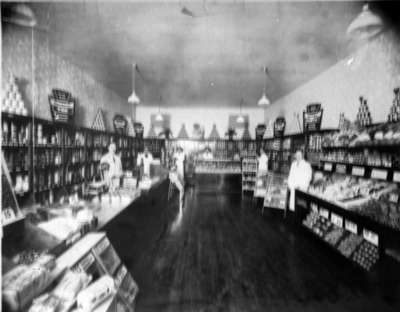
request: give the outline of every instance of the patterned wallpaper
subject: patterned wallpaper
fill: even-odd
[[[75,123],[81,126],[90,127],[99,108],[103,110],[106,121],[107,130],[113,129],[112,119],[116,113],[121,113],[127,116],[131,114],[131,107],[126,100],[94,79],[82,69],[62,58],[49,48],[49,40],[46,32],[39,30],[33,31],[29,29],[3,23],[2,28],[2,62],[3,88],[10,71],[17,77],[17,83],[29,113],[41,118],[51,119],[48,98],[52,88],[60,88],[71,92],[78,101],[75,117]],[[32,41],[33,43],[33,60],[32,57]]]

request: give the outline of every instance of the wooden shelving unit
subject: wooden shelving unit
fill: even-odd
[[[20,207],[30,202],[46,202],[53,198],[68,194],[72,189],[79,189],[85,184],[99,176],[100,168],[100,159],[107,151],[108,145],[113,141],[117,146],[117,151],[121,153],[122,166],[124,170],[133,170],[136,165],[135,159],[139,150],[147,146],[156,158],[160,157],[165,146],[164,139],[138,139],[130,136],[117,134],[113,132],[101,131],[43,119],[25,116],[2,113],[2,149],[10,174],[13,185],[17,190],[16,194]],[[26,182],[24,190],[20,190],[18,181],[22,178]]]
[[[245,191],[253,192],[255,191],[257,179],[257,158],[255,157],[244,157],[242,160],[242,193],[247,192]]]

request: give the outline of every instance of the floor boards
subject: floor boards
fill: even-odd
[[[375,282],[370,282],[368,276],[320,245],[314,238],[284,221],[280,215],[270,213],[262,217],[249,198],[242,200],[241,193],[212,191],[212,188],[205,189],[201,184],[187,191],[182,222],[177,230],[172,233],[170,225],[177,213],[177,202],[173,199],[168,205],[164,199],[161,204],[138,217],[137,223],[141,225],[141,235],[136,235],[136,239],[147,240],[146,244],[140,243],[141,251],[135,249],[136,256],[128,263],[140,288],[137,304],[137,311],[321,311],[399,311],[398,287],[397,283],[389,286],[389,290]],[[147,222],[147,218],[159,219]]]

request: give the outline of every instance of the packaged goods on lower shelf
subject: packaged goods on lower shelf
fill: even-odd
[[[344,256],[349,257],[351,256],[358,246],[362,243],[363,239],[362,237],[354,234],[350,233],[346,238],[342,240],[338,247],[338,249]]]
[[[335,225],[330,221],[312,210],[303,221],[303,225],[308,228],[327,243],[339,251],[344,256],[351,259],[361,267],[368,271],[375,265],[379,258],[379,254],[378,247],[363,238],[363,237],[350,232],[340,227]]]
[[[332,175],[324,175],[323,178],[313,182],[310,186],[308,192],[313,195],[335,203],[344,208],[349,208],[361,205],[367,202],[372,198],[391,191],[397,188],[395,184],[383,181],[371,180],[356,177],[340,175],[341,174],[334,174]]]
[[[379,259],[379,254],[378,247],[374,246],[373,244],[369,242],[364,240],[359,247],[354,253],[352,257],[352,259],[365,269],[369,271],[372,267]]]
[[[62,278],[55,288],[52,292],[52,294],[65,301],[71,301],[75,300],[78,293],[88,285],[91,279],[92,278],[83,272],[74,271],[76,272],[71,271],[67,271]]]
[[[399,204],[400,190],[394,190],[390,192],[382,195],[378,198],[374,198],[369,201],[363,205],[358,206],[360,207],[355,207],[354,211],[371,219],[377,222],[397,230],[400,230],[400,209]]]
[[[85,289],[80,292],[77,297],[77,302],[78,308],[86,312],[90,312],[97,306],[116,292],[115,285],[113,278],[107,275],[100,278],[94,282]]]
[[[30,266],[22,265],[18,266],[3,276],[2,291],[2,296],[3,300],[10,309],[12,311],[16,311],[23,308],[47,288],[52,281],[52,276],[51,272],[55,266],[55,258],[50,255],[43,255]]]

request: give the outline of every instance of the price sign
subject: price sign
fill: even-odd
[[[345,174],[346,172],[346,165],[341,164],[337,164],[336,167],[336,172],[341,174]]]
[[[379,242],[379,238],[378,234],[375,233],[366,229],[363,230],[363,235],[364,239],[377,246],[378,246]]]
[[[311,203],[310,206],[311,210],[315,212],[318,212],[318,205],[314,203]]]
[[[332,163],[324,163],[324,171],[332,171]]]
[[[115,281],[117,288],[120,286],[125,277],[127,273],[127,270],[125,266],[123,264],[120,269],[118,271],[115,277]]]
[[[326,219],[329,219],[329,210],[322,208],[321,209],[320,207],[319,214]]]
[[[339,227],[343,227],[343,217],[340,216],[336,214],[332,213],[331,216],[331,222],[335,225]]]
[[[90,253],[80,261],[78,265],[83,271],[87,271],[90,266],[94,263],[95,259],[92,253]]]
[[[357,176],[364,176],[365,174],[365,169],[364,167],[354,166],[352,168],[352,175]]]
[[[355,224],[355,223],[348,220],[345,220],[345,229],[355,234],[359,233],[358,232],[357,224]]]
[[[395,193],[391,193],[389,196],[389,201],[393,203],[397,204],[399,200],[399,195]]]
[[[373,169],[371,173],[371,178],[373,179],[377,179],[386,180],[387,178],[387,174],[388,174],[387,170],[377,169]]]
[[[94,247],[94,251],[97,255],[101,255],[106,248],[107,250],[107,248],[110,244],[109,240],[106,238],[105,237],[102,241],[97,244],[98,245]]]
[[[393,174],[393,182],[400,182],[400,173],[399,171],[395,171]]]
[[[15,217],[16,217],[13,209],[11,208],[7,208],[2,210],[2,220],[4,224],[10,221],[11,220],[15,219]]]
[[[306,209],[307,208],[307,204],[305,200],[301,199],[297,199],[296,202],[296,206],[302,207]]]

